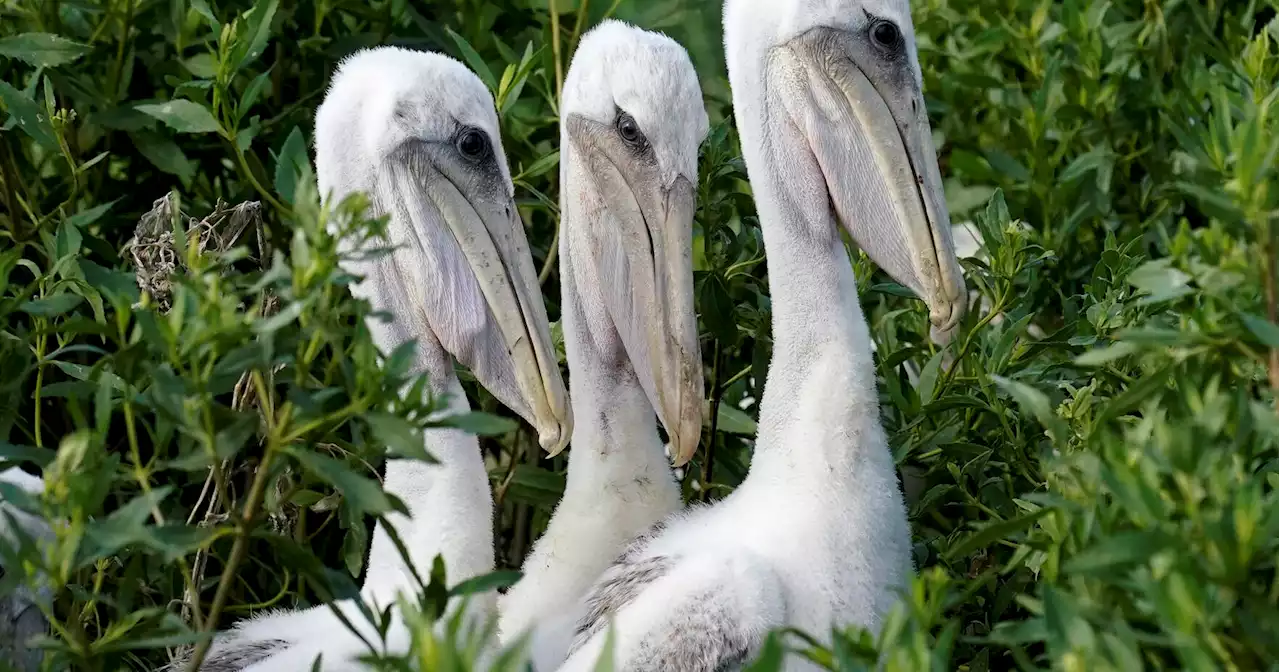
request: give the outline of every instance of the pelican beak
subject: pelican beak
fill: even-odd
[[[967,294],[951,235],[951,228],[924,101],[913,58],[889,62],[861,35],[825,27],[813,29],[779,47],[779,63],[793,96],[782,96],[782,102],[805,137],[822,173],[835,213],[858,246],[896,281],[912,290],[928,304],[934,340],[947,342],[967,310]]]
[[[524,229],[511,193],[488,193],[462,180],[450,179],[445,158],[436,157],[427,149],[421,148],[407,161],[411,169],[397,171],[394,207],[401,208],[401,220],[411,221],[427,215],[416,212],[433,207],[447,228],[415,226],[409,237],[430,235],[431,230],[450,233],[456,247],[418,241],[421,254],[430,255],[443,248],[459,250],[483,299],[483,306],[456,297],[473,296],[466,273],[441,273],[423,280],[440,286],[431,294],[446,297],[427,311],[434,331],[448,351],[471,370],[479,382],[503,403],[526,419],[537,430],[541,447],[554,454],[566,446],[573,427],[566,392],[551,339],[548,319]],[[457,264],[457,253],[431,262],[440,269]],[[401,269],[406,278],[422,278],[421,269]],[[395,256],[399,265],[421,257]],[[406,195],[426,193],[427,199],[409,199]]]
[[[633,368],[670,439],[673,462],[678,466],[687,463],[695,453],[701,437],[704,385],[693,292],[692,229],[695,210],[695,187],[687,176],[678,175],[664,183],[655,160],[623,144],[611,127],[574,114],[565,119],[568,138],[585,161],[604,208],[589,233],[595,265],[606,286],[600,289]]]

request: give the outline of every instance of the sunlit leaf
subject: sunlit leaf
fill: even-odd
[[[0,55],[21,60],[38,67],[56,67],[71,64],[90,51],[89,47],[61,36],[47,33],[25,33],[8,37],[0,38]]]
[[[220,125],[207,108],[189,100],[179,99],[161,103],[137,105],[135,109],[161,121],[167,126],[180,133],[202,133],[215,132],[220,129]]]

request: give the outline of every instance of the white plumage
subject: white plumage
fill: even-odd
[[[560,259],[563,326],[575,423],[565,495],[523,567],[526,576],[500,600],[500,628],[508,641],[535,627],[532,651],[541,668],[562,661],[576,622],[573,608],[629,541],[681,507],[681,496],[655,425],[655,413],[666,428],[680,462],[686,461],[700,439],[703,378],[693,302],[691,240],[698,148],[709,127],[696,73],[684,49],[668,37],[609,20],[583,36],[566,77],[561,104],[561,220]]]
[[[602,652],[608,623],[614,625],[616,669],[692,671],[730,669],[753,656],[770,629],[791,625],[825,640],[832,626],[857,624],[876,630],[912,569],[909,529],[892,459],[880,421],[870,337],[840,234],[841,225],[890,274],[926,299],[938,338],[946,338],[964,313],[964,287],[954,253],[924,106],[908,6],[904,0],[729,0],[725,12],[726,50],[737,121],[767,249],[773,313],[774,352],[760,408],[759,431],[749,476],[736,491],[714,506],[672,516],[658,534],[639,539],[593,586],[566,670],[591,670]],[[792,656],[786,669],[807,669],[808,661]]]
[[[390,214],[387,237],[396,250],[390,257],[354,263],[349,270],[365,278],[352,291],[395,318],[391,322],[368,321],[379,347],[387,352],[412,339],[418,339],[416,370],[427,372],[432,393],[449,397],[449,411],[462,412],[470,408],[453,369],[454,358],[467,367],[490,392],[536,427],[545,448],[559,449],[572,428],[545,313],[500,141],[492,98],[477,77],[459,63],[441,55],[385,47],[356,53],[341,64],[316,119],[316,164],[320,192],[337,199],[361,190],[370,196],[373,214]],[[413,517],[389,516],[420,575],[426,575],[436,554],[443,555],[451,584],[494,570],[491,493],[476,437],[456,430],[429,430],[423,440],[438,464],[390,459],[384,487],[404,501]],[[247,620],[219,636],[202,670],[304,670],[322,653],[325,670],[357,669],[351,659],[367,648],[323,605],[302,612],[275,612]],[[390,603],[398,592],[416,593],[416,586],[382,526],[375,533],[363,595],[378,610]],[[470,600],[467,616],[475,627],[494,616],[494,596],[486,593]],[[335,605],[374,643],[379,639],[353,603]],[[396,619],[386,644],[387,651],[406,651],[409,635]]]

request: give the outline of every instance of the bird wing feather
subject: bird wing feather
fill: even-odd
[[[785,624],[785,600],[781,582],[772,568],[746,551],[688,557],[650,556],[615,565],[603,576],[587,599],[589,613],[580,624],[578,635],[561,672],[593,670],[610,637],[609,624],[614,623],[616,668],[622,672],[721,672],[738,669],[758,651],[769,631]]]

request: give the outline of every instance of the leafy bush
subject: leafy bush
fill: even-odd
[[[402,352],[380,361],[361,322],[369,309],[348,296],[327,221],[369,232],[356,203],[320,207],[306,161],[310,119],[338,58],[361,46],[391,43],[445,51],[467,62],[495,92],[517,192],[552,319],[559,315],[555,267],[558,84],[580,34],[609,13],[670,33],[688,46],[702,77],[714,128],[703,149],[694,259],[710,408],[702,452],[682,473],[687,497],[716,500],[744,477],[770,348],[766,261],[737,145],[720,51],[719,2],[526,0],[172,2],[84,1],[8,4],[0,13],[0,105],[8,116],[0,141],[4,246],[0,254],[0,460],[44,469],[46,492],[33,498],[0,484],[0,496],[61,524],[51,542],[14,549],[0,593],[23,583],[61,587],[50,603],[49,669],[151,669],[196,636],[262,607],[312,604],[349,591],[360,573],[372,517],[398,505],[373,480],[384,448],[412,455],[432,402],[413,403]],[[860,291],[877,345],[883,415],[908,488],[920,576],[877,638],[851,629],[822,646],[805,633],[777,633],[755,667],[775,670],[783,649],[797,649],[830,669],[1273,669],[1277,663],[1277,136],[1276,1],[1151,3],[1134,0],[922,0],[913,7],[928,100],[954,222],[969,224],[980,244],[964,262],[975,305],[955,343],[942,352],[928,341],[924,307],[855,254]],[[528,428],[471,422],[500,433],[483,441],[499,508],[499,565],[516,568],[562,492],[564,458],[542,458]],[[428,643],[435,597],[408,611],[418,637],[414,655],[389,667],[470,668],[467,642]],[[472,384],[473,406],[510,415]]]

